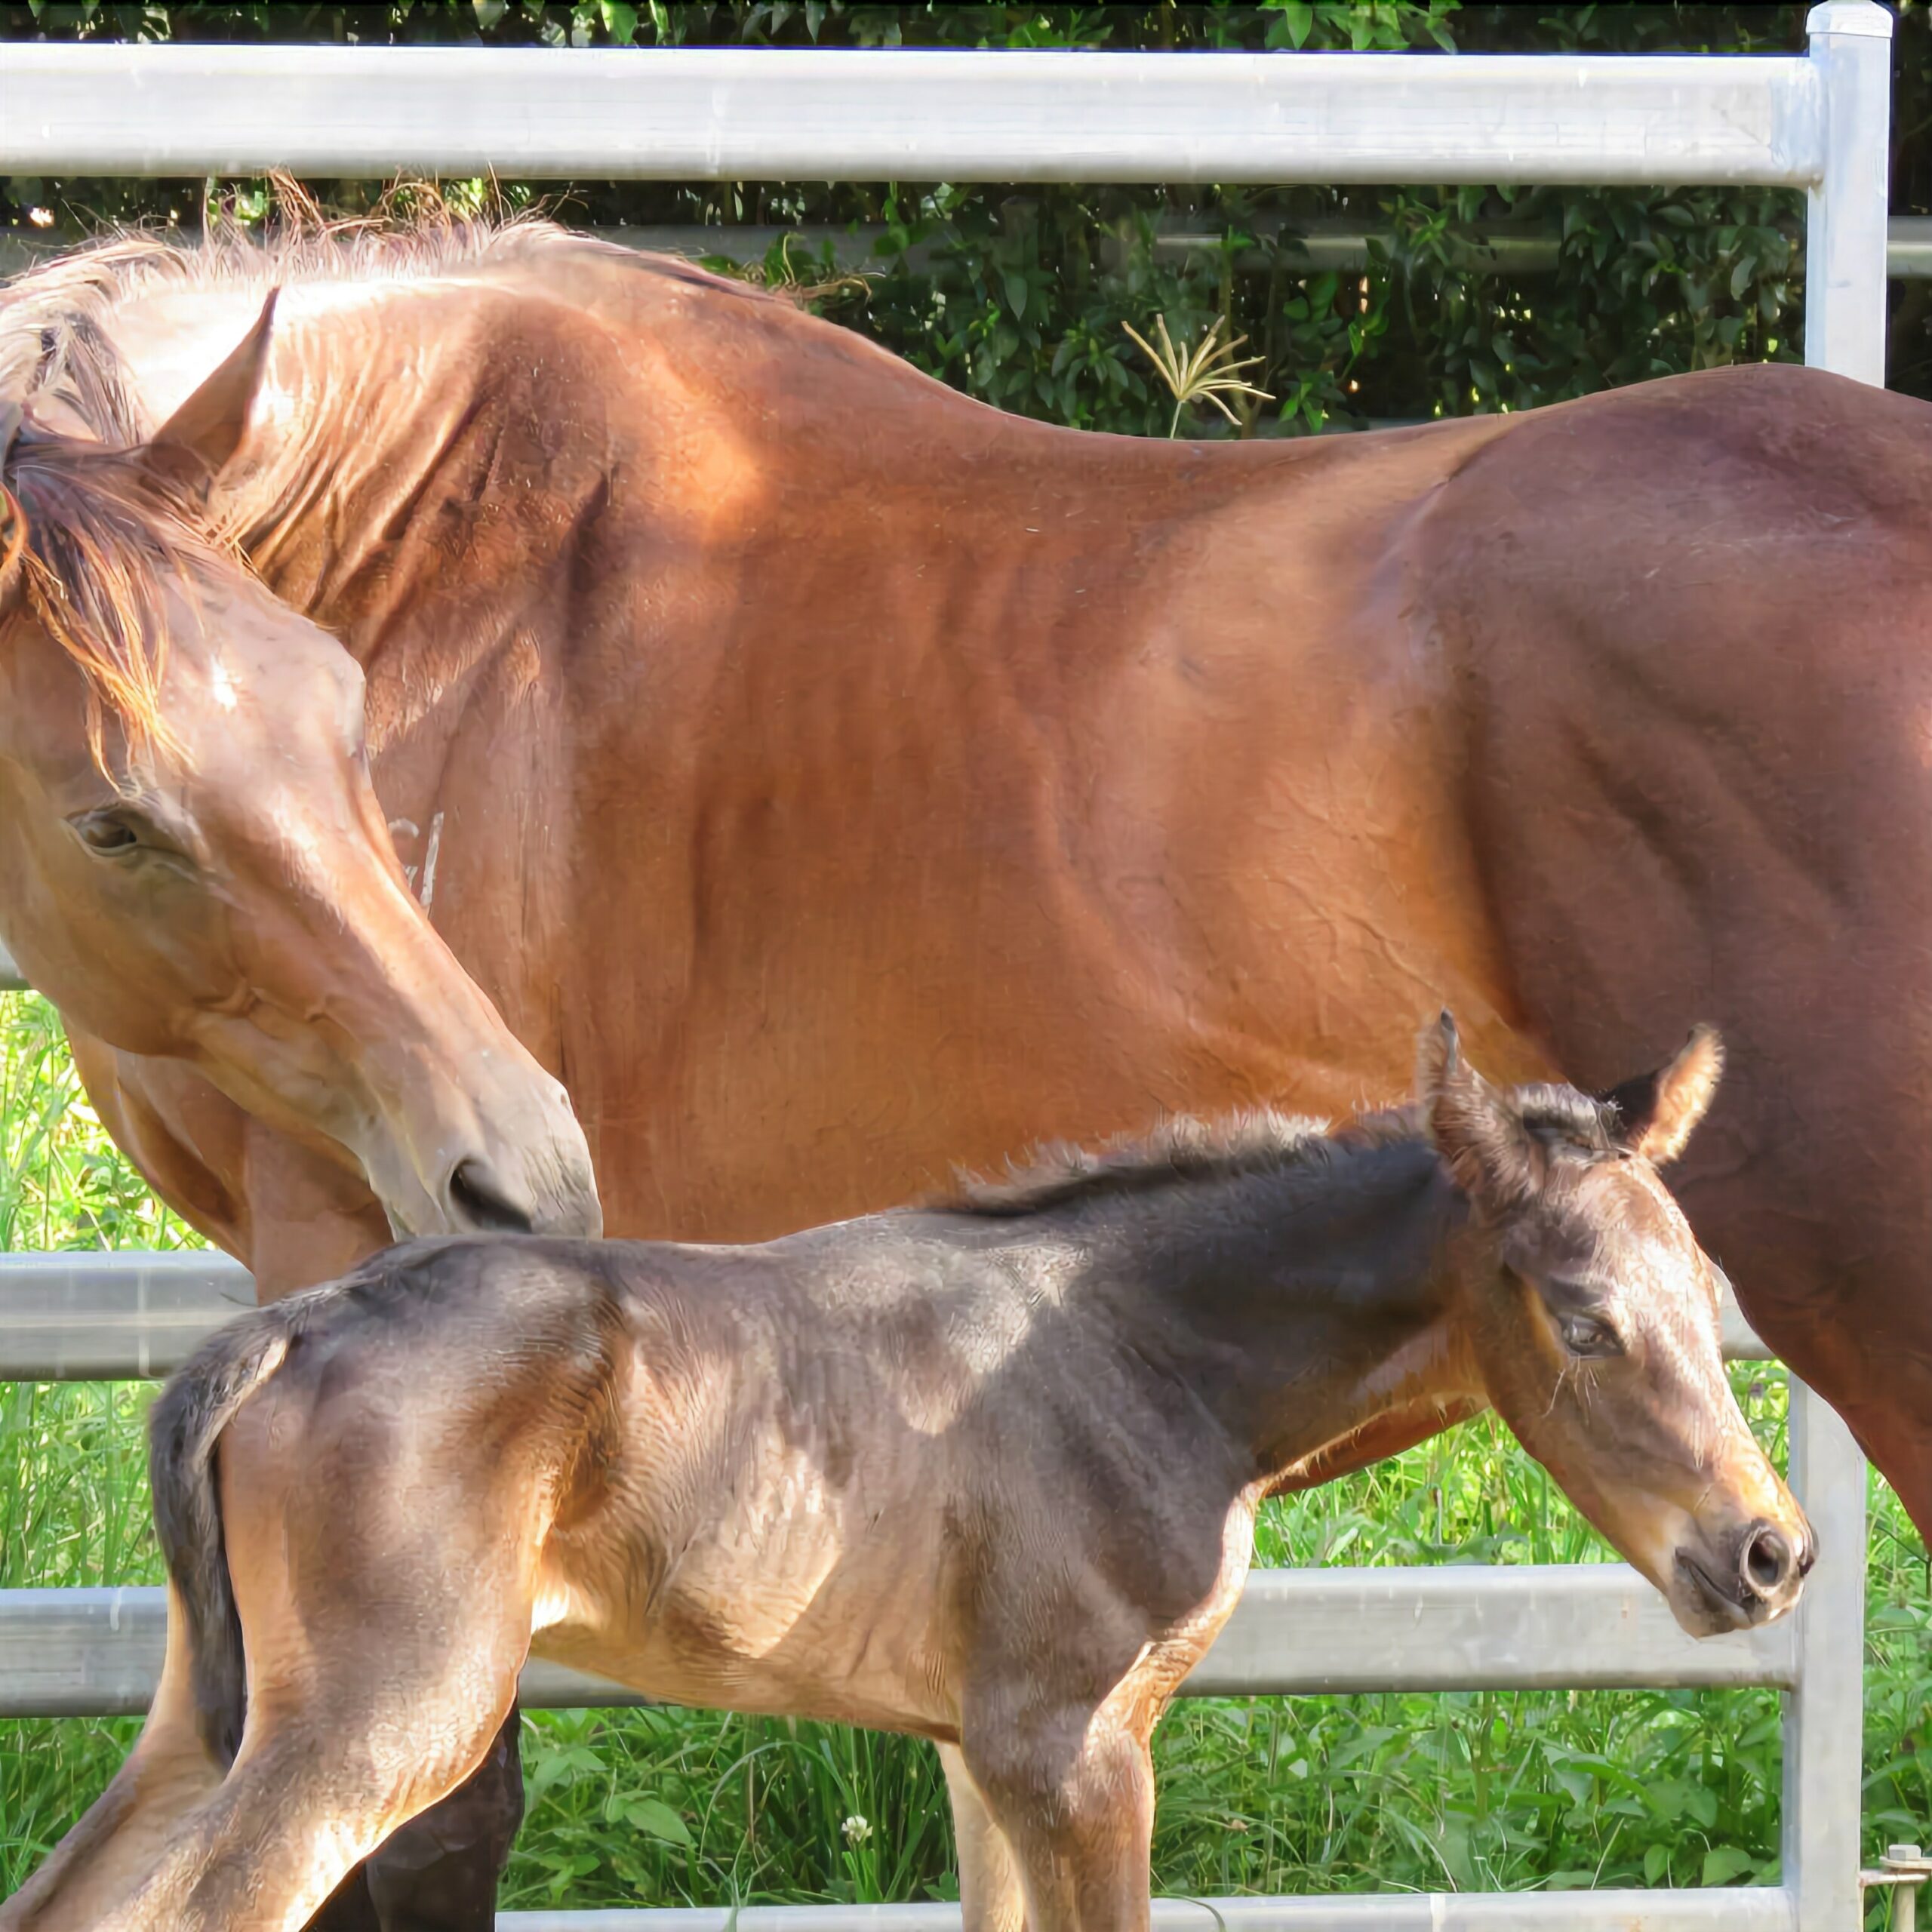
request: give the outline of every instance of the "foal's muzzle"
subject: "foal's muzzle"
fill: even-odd
[[[1783,1614],[1795,1604],[1814,1560],[1815,1546],[1808,1525],[1800,1518],[1797,1535],[1762,1519],[1746,1524],[1722,1553],[1680,1549],[1675,1559],[1678,1571],[1718,1627],[1748,1628]]]

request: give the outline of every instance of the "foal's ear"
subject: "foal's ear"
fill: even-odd
[[[1501,1208],[1523,1199],[1535,1186],[1535,1154],[1520,1117],[1506,1097],[1470,1066],[1461,1053],[1459,1035],[1452,1016],[1446,1010],[1422,1032],[1418,1046],[1417,1091],[1426,1111],[1430,1139],[1459,1187],[1475,1201]]]
[[[1723,1069],[1723,1050],[1718,1034],[1708,1025],[1694,1027],[1685,1045],[1668,1064],[1651,1073],[1627,1081],[1598,1097],[1617,1112],[1614,1136],[1623,1146],[1660,1165],[1678,1158],[1712,1103]]]
[[[266,371],[279,288],[271,290],[255,324],[238,346],[177,408],[143,452],[149,466],[174,486],[204,500],[216,478],[240,447]]]

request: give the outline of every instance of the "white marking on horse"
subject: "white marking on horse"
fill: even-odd
[[[423,871],[423,888],[420,901],[426,912],[430,908],[432,902],[441,837],[445,814],[440,809],[432,817]]]
[[[411,839],[420,836],[420,829],[413,820],[401,817],[388,821],[386,828],[392,837],[392,843],[398,832],[405,832]],[[413,864],[402,866],[406,881],[413,894],[418,868]]]

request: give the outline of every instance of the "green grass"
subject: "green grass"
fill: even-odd
[[[1776,1878],[1780,1740],[1773,1693],[1646,1691],[1199,1700],[1177,1704],[1159,1732],[1156,1887],[1182,1894],[1717,1883]],[[532,1714],[524,1720],[530,1810],[504,1891],[506,1906],[885,1900],[956,1896],[943,1782],[930,1749],[902,1738],[705,1712]],[[1484,1419],[1352,1478],[1269,1506],[1259,1538],[1263,1563],[1598,1561],[1611,1555],[1495,1421]],[[140,1386],[0,1384],[0,1587],[157,1581],[139,1426],[150,1391]],[[0,998],[0,1245],[38,1248],[177,1245],[193,1238],[154,1203],[113,1150],[78,1091],[54,1016],[35,999]],[[1890,1840],[1932,1838],[1932,1565],[1894,1497],[1874,1478],[1868,1577],[1866,1837],[1868,1860]],[[0,1895],[19,1882],[105,1782],[137,1727],[132,1721],[0,1721]],[[1763,1441],[1782,1456],[1783,1372],[1740,1365],[1737,1386]]]

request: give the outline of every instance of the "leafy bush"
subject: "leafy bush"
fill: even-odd
[[[1242,433],[1286,433],[1531,405],[1678,370],[1801,354],[1801,208],[1796,195],[1764,190],[1310,187],[1275,189],[917,183],[489,183],[512,207],[540,202],[586,225],[719,223],[719,254],[742,261],[728,231],[748,225],[879,231],[861,284],[835,275],[829,243],[750,251],[752,272],[831,283],[819,306],[950,383],[1004,408],[1087,427],[1164,434],[1172,400],[1123,325],[1196,343],[1216,317],[1261,361],[1252,375],[1274,400],[1243,414]],[[1087,7],[850,4],[845,0],[678,5],[395,0],[386,6],[38,5],[9,10],[9,31],[57,36],[598,44],[1404,49],[1428,59],[1445,50],[1791,51],[1803,47],[1803,6],[1460,7],[1452,0],[1265,0],[1265,4]],[[234,219],[260,220],[271,199],[260,184],[87,180],[8,183],[0,217],[78,229],[111,219],[198,223],[211,195]],[[1924,208],[1932,190],[1932,39],[1923,5],[1905,0],[1897,47],[1895,200],[1901,211]],[[1932,394],[1931,290],[1918,283],[1894,286],[1894,384]],[[1374,238],[1365,258],[1345,267],[1311,264],[1309,232],[1335,223]],[[380,189],[369,183],[315,183],[332,206],[368,207]],[[1183,412],[1187,434],[1232,434],[1212,408]],[[457,203],[486,199],[486,183],[445,183]],[[1475,244],[1500,229],[1509,245],[1497,255]],[[1546,266],[1519,266],[1540,247]]]

